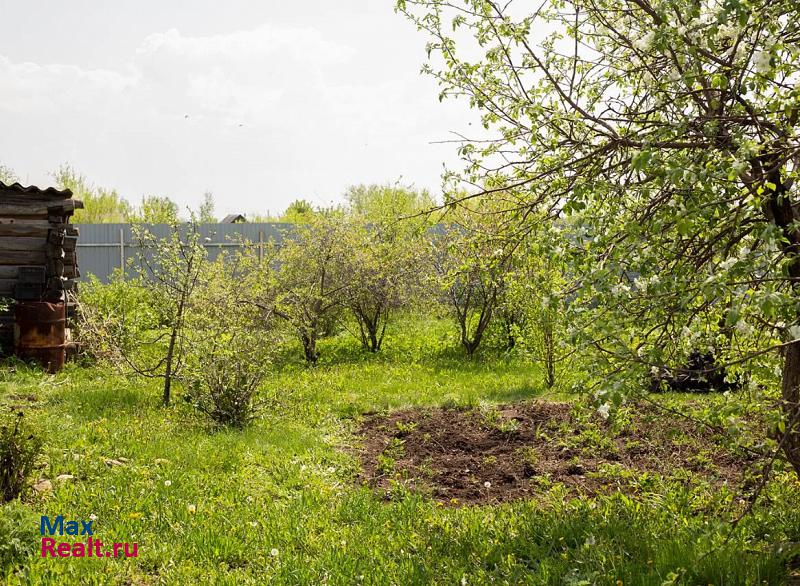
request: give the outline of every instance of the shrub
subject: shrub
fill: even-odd
[[[81,348],[84,356],[96,360],[106,360],[119,364],[122,355],[132,354],[140,348],[140,342],[147,332],[154,331],[164,327],[165,322],[152,292],[139,277],[128,278],[118,269],[106,285],[101,283],[94,275],[90,275],[86,283],[82,284],[78,299],[80,304],[78,327],[78,338],[81,342]]]
[[[40,451],[42,442],[38,437],[27,431],[22,419],[23,415],[20,411],[12,417],[6,417],[0,425],[0,496],[3,502],[8,502],[21,495],[34,468],[35,461]]]
[[[271,312],[261,308],[249,299],[250,288],[243,285],[237,263],[228,263],[222,258],[208,267],[209,279],[199,289],[187,317],[188,359],[184,377],[187,384],[186,400],[218,424],[240,429],[245,427],[256,417],[261,406],[257,399],[258,389],[268,372],[276,343]]]
[[[206,356],[201,368],[189,377],[191,381],[186,396],[187,401],[198,410],[206,415],[214,422],[221,425],[243,430],[257,415],[261,405],[255,401],[258,389],[266,374],[262,364],[222,350],[224,345],[220,344],[214,351]]]
[[[331,320],[335,320],[343,308],[350,279],[345,270],[347,256],[353,253],[348,249],[344,224],[340,216],[332,213],[315,217],[307,224],[297,226],[286,238],[277,254],[276,261],[277,270],[266,273],[269,280],[267,299],[260,302],[262,306],[267,307],[288,324],[302,344],[305,360],[314,365],[319,357],[317,342],[324,332],[330,329]]]
[[[511,250],[496,223],[496,216],[489,214],[471,214],[462,210],[455,210],[447,216],[448,223],[432,240],[432,261],[434,286],[439,289],[443,303],[448,306],[459,328],[460,341],[468,356],[472,357],[479,347],[497,309],[504,287],[504,279]]]

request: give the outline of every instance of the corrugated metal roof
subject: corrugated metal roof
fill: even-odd
[[[0,192],[27,195],[40,195],[62,199],[71,199],[74,193],[68,189],[61,190],[51,187],[43,189],[33,185],[26,187],[17,182],[8,186],[0,180]]]

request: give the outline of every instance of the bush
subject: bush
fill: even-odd
[[[208,416],[214,423],[239,429],[245,428],[257,416],[260,404],[256,402],[258,388],[265,376],[265,369],[255,361],[247,360],[223,351],[208,354],[202,365],[191,378],[191,382],[186,397],[187,401],[198,410]]]
[[[22,420],[23,414],[20,412],[0,423],[0,497],[4,503],[15,499],[22,494],[35,465],[35,461],[40,451],[42,442],[36,435],[27,432]]]
[[[126,278],[122,272],[117,270],[107,284],[103,284],[93,275],[82,285],[79,296],[80,310],[78,325],[78,336],[84,356],[96,360],[105,360],[118,365],[121,361],[120,353],[128,354],[133,353],[140,349],[140,343],[146,333],[163,328],[165,321],[152,290],[147,288],[140,278]]]
[[[186,400],[217,424],[243,429],[257,416],[260,404],[257,400],[258,388],[268,373],[276,342],[271,311],[261,308],[250,299],[251,287],[243,285],[240,262],[228,262],[222,258],[208,267],[208,280],[199,288],[187,316],[187,362],[184,378],[187,384]]]

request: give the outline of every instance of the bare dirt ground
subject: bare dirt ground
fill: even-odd
[[[673,477],[688,483],[701,480],[717,485],[739,486],[752,462],[745,455],[735,454],[724,446],[714,432],[696,423],[659,412],[652,407],[637,406],[612,423],[566,403],[538,401],[483,409],[464,410],[443,408],[402,410],[387,414],[367,414],[360,430],[361,439],[362,481],[387,495],[400,486],[429,495],[436,500],[453,505],[503,502],[531,497],[548,491],[556,484],[563,484],[570,493],[590,495],[617,490],[629,492],[645,485],[653,476]]]

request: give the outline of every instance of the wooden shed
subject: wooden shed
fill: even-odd
[[[73,199],[71,190],[43,189],[33,186],[26,187],[19,184],[7,185],[0,181],[0,301],[5,301],[0,308],[0,354],[9,355],[14,349],[14,313],[9,300],[19,303],[32,302],[65,303],[68,318],[74,305],[69,294],[75,290],[79,275],[76,251],[78,229],[68,224],[75,210],[83,207],[82,202]]]

